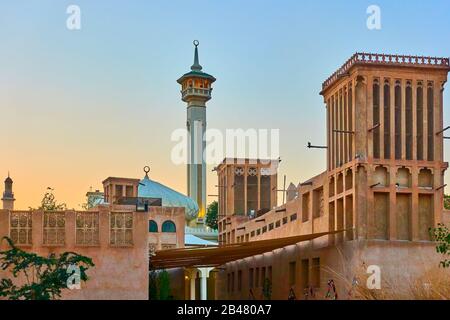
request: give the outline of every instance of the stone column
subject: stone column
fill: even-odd
[[[395,79],[390,80],[390,146],[391,151],[390,149],[391,154],[390,157],[391,159],[395,159],[395,151],[396,147],[395,132],[396,127],[395,114]]]
[[[428,89],[428,83],[427,81],[423,81],[422,89],[423,95],[423,104],[422,102],[423,110],[423,124],[424,122],[423,129],[423,158],[424,160],[428,160],[428,92],[427,87]]]
[[[378,130],[379,134],[380,144],[380,150],[379,155],[380,153],[380,159],[384,159],[389,157],[389,155],[385,155],[384,152],[385,151],[384,142],[385,136],[384,138],[385,127],[384,118],[385,116],[384,111],[385,113],[384,92],[384,78],[380,78],[379,81],[379,111],[380,109],[379,116],[379,123],[380,125]]]
[[[196,298],[196,292],[195,294],[196,285],[195,281],[197,274],[197,269],[192,269],[190,272],[190,300],[195,300]]]
[[[400,79],[401,97],[401,147],[402,145],[401,152],[401,159],[404,160],[406,159],[406,145],[407,141],[406,140],[406,89],[407,85],[405,80],[403,78],[401,81]]]
[[[209,277],[209,275],[210,271],[214,268],[210,267],[202,267],[204,268],[199,268],[200,274],[200,278],[201,282],[200,287],[200,299],[203,300],[207,300],[207,280]]]
[[[247,199],[247,190],[248,186],[247,185],[248,178],[247,180],[248,172],[248,167],[247,162],[244,166],[244,202],[244,216],[248,216]]]
[[[326,117],[327,135],[326,140],[327,144],[326,144],[328,148],[327,149],[327,170],[330,171],[331,167],[330,165],[331,163],[330,159],[331,155],[330,150],[331,152],[330,129],[330,102],[325,100],[326,108]]]
[[[338,97],[338,124],[337,129],[340,130],[344,130],[344,123],[343,116],[344,118],[343,101],[342,88],[340,88],[337,93]],[[345,161],[344,158],[344,134],[340,132],[341,133],[336,133],[337,136],[339,140],[339,158],[338,165],[339,167],[343,165]]]
[[[412,129],[412,144],[413,142],[412,151],[412,160],[417,160],[417,82],[415,78],[411,83],[412,99],[412,122],[413,120]]]
[[[334,100],[334,96],[333,95],[330,99],[330,116],[329,137],[329,143],[330,163],[330,169],[328,170],[333,170],[335,167],[335,141],[333,131],[332,131],[335,127],[335,115],[334,108],[335,104]]]
[[[333,145],[334,143],[333,152],[334,158],[333,169],[334,169],[338,166],[339,160],[339,147],[337,134],[333,131],[331,132],[333,139]],[[335,93],[333,96],[334,101],[333,104],[333,115],[334,113],[333,120],[334,124],[333,129],[338,129],[338,101],[337,96]]]
[[[374,95],[373,86],[374,82],[372,77],[367,77],[366,81],[367,85],[366,94],[366,103],[364,106],[366,109],[366,129],[372,128],[374,125],[373,119],[374,99]],[[374,138],[378,131],[375,129],[370,131],[364,130],[363,135],[367,136],[367,157],[373,160],[374,154]],[[369,169],[368,173],[372,171]]]
[[[361,132],[355,135],[355,153],[359,155],[363,159],[367,159],[367,85],[366,80],[363,76],[358,76],[356,80],[355,92],[355,104],[354,108],[355,112],[354,116],[356,120],[355,132]]]

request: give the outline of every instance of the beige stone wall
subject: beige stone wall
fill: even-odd
[[[148,221],[149,217],[148,213],[138,212],[133,212],[130,208],[116,207],[110,209],[106,207],[99,207],[99,244],[94,246],[84,246],[76,244],[76,234],[75,229],[76,211],[65,211],[64,244],[60,245],[44,245],[43,240],[43,211],[32,211],[32,244],[19,246],[25,250],[45,256],[51,253],[57,254],[68,251],[73,251],[91,258],[96,266],[88,270],[89,280],[81,285],[81,290],[64,290],[62,299],[81,299],[85,300],[106,299],[148,299]],[[132,245],[126,246],[114,246],[110,244],[110,211],[131,212],[133,216]],[[0,214],[0,237],[10,236],[10,211],[2,210]],[[0,278],[10,275],[9,271],[0,271]],[[4,240],[0,245],[1,250],[7,249],[7,245]]]
[[[185,209],[182,207],[149,207],[149,220],[155,221],[158,227],[158,232],[154,233],[148,233],[149,246],[153,246],[157,250],[175,248],[180,248],[184,247],[185,227]],[[172,233],[162,232],[162,227],[165,221],[170,221],[174,223],[176,227],[176,232]]]
[[[315,293],[315,299],[324,299],[328,288],[326,283],[331,279],[335,282],[339,299],[350,299],[354,298],[350,293],[352,280],[357,277],[359,284],[364,285],[368,275],[367,268],[371,265],[376,265],[380,267],[381,275],[381,284],[383,292],[395,292],[396,296],[411,297],[410,287],[414,285],[414,281],[423,276],[440,271],[439,266],[440,256],[436,254],[434,245],[430,242],[380,241],[353,240],[337,246],[326,246],[322,238],[311,242],[290,246],[261,255],[255,256],[227,264],[224,269],[218,272],[216,287],[216,299],[249,299],[250,283],[254,283],[252,289],[255,299],[262,299],[262,278],[272,278],[272,299],[281,300],[287,300],[290,288],[294,289],[297,299],[305,299],[305,288],[312,286]],[[228,287],[228,278],[234,271],[234,292]],[[237,276],[241,270],[242,278],[240,291]],[[295,279],[291,279],[291,268],[294,268]],[[253,281],[248,278],[252,273]],[[259,281],[255,280],[258,273]]]
[[[450,210],[444,210],[443,215],[443,223],[447,225],[448,226],[450,226]]]

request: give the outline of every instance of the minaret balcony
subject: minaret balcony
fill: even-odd
[[[3,197],[2,200],[10,199],[14,199],[14,193],[12,192],[6,191],[3,193]]]
[[[195,88],[191,87],[193,88],[187,88],[181,91],[182,96],[182,100],[184,101],[189,98],[192,97],[202,98],[206,100],[208,100],[211,98],[211,94],[212,88]]]

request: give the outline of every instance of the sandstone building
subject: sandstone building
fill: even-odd
[[[405,290],[409,280],[437,268],[440,257],[435,252],[434,243],[430,241],[429,228],[443,221],[444,172],[448,166],[443,157],[443,145],[445,129],[443,123],[443,91],[449,69],[449,59],[443,58],[357,53],[323,83],[321,92],[326,106],[327,153],[327,170],[299,185],[296,196],[286,203],[258,216],[249,216],[248,208],[255,205],[244,201],[245,210],[241,210],[243,194],[236,191],[219,193],[219,232],[222,245],[333,231],[341,232],[229,263],[218,273],[217,298],[229,299],[261,298],[263,282],[267,279],[272,283],[272,299],[287,299],[290,288],[299,299],[308,296],[325,297],[328,280],[333,280],[340,297],[346,296],[353,279],[359,278],[369,265],[380,266],[383,281],[396,279],[399,284],[397,290]],[[218,172],[219,185],[224,184],[225,170],[235,179],[241,171],[248,180],[250,175],[246,165],[223,164]]]

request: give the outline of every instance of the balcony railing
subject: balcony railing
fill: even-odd
[[[183,98],[190,95],[197,95],[206,97],[210,97],[211,95],[212,88],[188,88],[181,91],[182,97]]]
[[[449,58],[444,58],[420,56],[400,55],[381,54],[365,53],[356,53],[351,57],[335,72],[327,79],[322,83],[322,90],[324,90],[341,77],[347,73],[349,69],[355,65],[363,64],[372,65],[381,65],[404,66],[413,66],[433,68],[445,68],[450,69]]]

